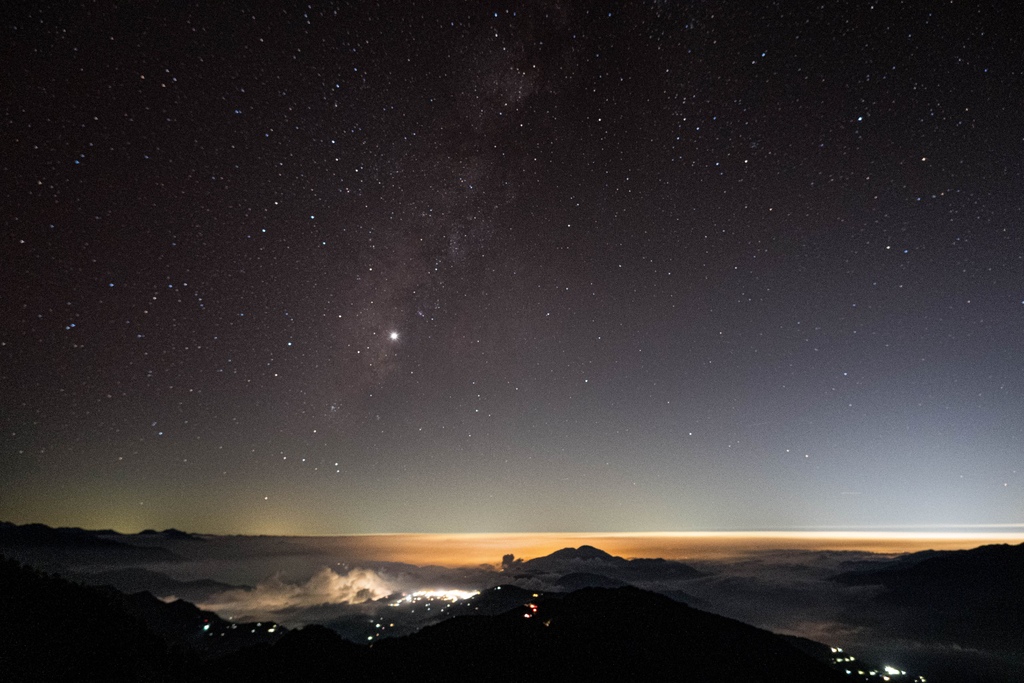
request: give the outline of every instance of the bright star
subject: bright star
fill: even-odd
[[[399,337],[399,335],[397,331],[392,331],[389,336],[389,338],[393,341],[397,341]]]

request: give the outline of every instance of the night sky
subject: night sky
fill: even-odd
[[[2,16],[0,112],[0,519],[134,531],[173,526],[199,532],[305,534],[406,532],[640,531],[1020,525],[1024,520],[1024,47],[1014,3],[533,2],[182,3],[166,2],[4,2]]]

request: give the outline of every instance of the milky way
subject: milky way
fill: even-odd
[[[4,7],[0,283],[0,519],[127,530],[168,526],[220,533],[639,531],[1021,525],[1024,304],[1022,42],[1006,3],[925,5],[839,2],[817,8],[727,3],[323,3],[316,5],[14,2]]]

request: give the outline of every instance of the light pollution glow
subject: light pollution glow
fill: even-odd
[[[609,533],[536,533],[386,534],[316,537],[315,541],[325,546],[340,546],[361,556],[420,565],[463,566],[494,565],[508,552],[525,559],[543,556],[562,548],[592,545],[614,555],[630,558],[655,557],[673,560],[729,558],[761,551],[786,550],[831,551],[864,551],[891,554],[929,550],[957,550],[998,543],[1024,543],[1024,530],[1000,532],[880,531],[862,530],[850,531],[682,532]]]

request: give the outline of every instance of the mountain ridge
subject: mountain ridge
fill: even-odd
[[[792,647],[783,637],[739,622],[697,610],[659,595],[631,587],[611,589],[589,588],[567,594],[542,596],[497,615],[453,617],[414,634],[359,646],[320,626],[289,632],[266,624],[235,625],[182,601],[166,604],[146,593],[125,596],[110,588],[87,587],[41,573],[9,559],[0,559],[0,579],[11,589],[0,593],[0,661],[13,680],[138,680],[174,682],[251,681],[335,681],[344,674],[345,680],[482,680],[511,681],[543,679],[582,680],[609,674],[627,679],[648,679],[693,674],[708,682],[749,681],[827,682],[845,680],[826,665]],[[256,644],[222,654],[206,646],[236,633],[240,644]]]

